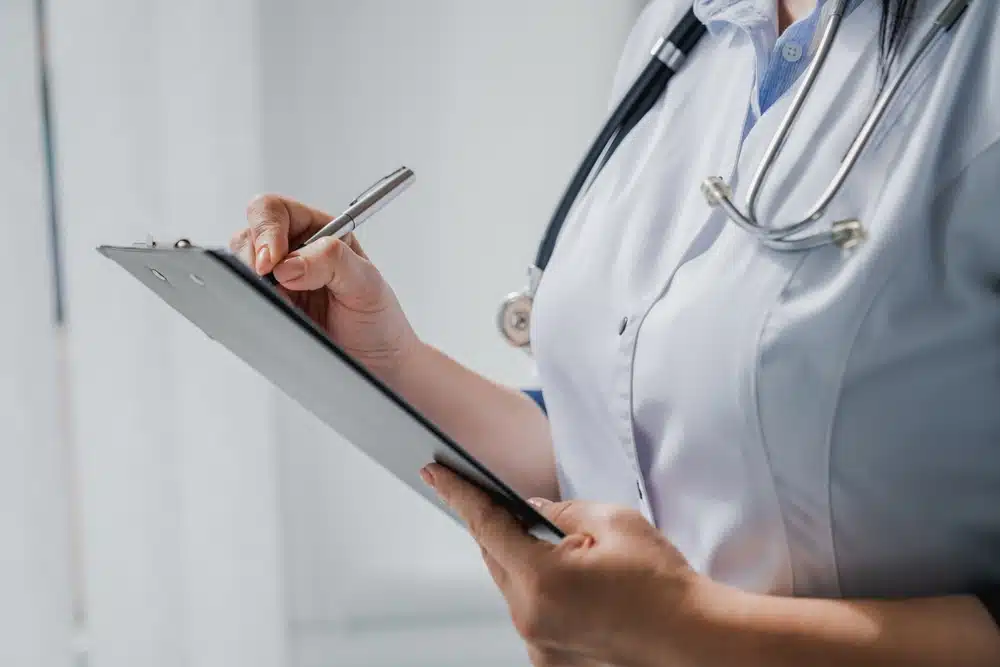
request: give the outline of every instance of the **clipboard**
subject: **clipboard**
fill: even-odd
[[[324,331],[228,250],[200,247],[183,238],[165,246],[152,240],[129,246],[100,245],[97,251],[124,269],[213,340],[225,347],[367,456],[427,500],[459,522],[459,517],[420,479],[419,469],[432,462],[441,463],[482,489],[509,512],[536,538],[555,544],[565,535],[485,466],[334,343]]]

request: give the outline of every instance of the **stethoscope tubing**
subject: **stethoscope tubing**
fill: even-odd
[[[707,29],[697,18],[692,8],[663,42],[654,48],[654,55],[623,97],[596,136],[565,190],[549,222],[536,254],[534,267],[543,272],[552,254],[560,231],[574,204],[586,187],[610,158],[627,135],[647,114],[662,96],[670,80],[679,69],[680,65],[705,33]],[[662,59],[660,53],[681,54],[679,58]],[[595,166],[599,161],[600,166],[595,173]]]
[[[817,58],[807,70],[805,84],[797,94],[751,183],[746,214],[733,201],[732,188],[720,177],[709,178],[702,185],[702,192],[711,208],[720,208],[729,219],[771,249],[781,251],[802,251],[833,243],[847,253],[865,241],[866,231],[860,220],[850,218],[833,222],[828,230],[795,238],[796,233],[820,219],[851,171],[888,107],[914,68],[942,33],[951,31],[973,0],[948,0],[900,74],[881,94],[841,165],[835,178],[806,218],[792,225],[770,226],[757,222],[756,205],[765,179],[816,79],[838,33],[849,0],[838,0],[825,26]],[[530,316],[536,289],[554,251],[559,234],[573,206],[631,131],[645,117],[663,95],[670,81],[707,31],[707,27],[698,19],[692,6],[675,28],[652,48],[653,56],[622,98],[593,141],[563,194],[546,228],[529,273],[529,285],[525,291],[508,295],[497,316],[501,332],[512,345],[530,350]]]

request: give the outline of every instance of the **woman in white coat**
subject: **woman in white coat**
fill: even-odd
[[[770,249],[707,204],[698,186],[706,176],[721,175],[740,186],[752,176],[808,65],[830,0],[696,0],[693,10],[709,31],[654,108],[625,140],[570,216],[535,298],[531,334],[542,399],[492,383],[419,340],[390,289],[353,237],[287,250],[331,217],[275,194],[255,199],[232,247],[262,274],[272,271],[283,289],[353,355],[524,495],[569,536],[558,546],[536,541],[484,496],[436,465],[424,470],[425,479],[466,519],[536,665],[674,665],[800,667],[887,665],[947,667],[1000,665],[1000,633],[990,611],[1000,579],[1000,13],[994,0],[974,0],[958,25],[923,57],[828,211],[830,219],[864,219],[868,240],[847,257],[831,246],[790,253]],[[946,0],[860,0],[851,3],[836,41],[760,199],[767,220],[791,220],[807,209],[830,181],[885,81],[927,28]],[[649,46],[692,7],[687,0],[655,0],[646,8],[626,47],[612,96],[616,100],[648,59]]]

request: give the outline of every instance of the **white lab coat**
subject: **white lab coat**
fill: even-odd
[[[716,9],[774,0],[699,0],[698,10],[712,28],[659,103],[621,147],[568,221],[536,296],[532,320],[533,348],[552,429],[563,496],[624,504],[642,510],[699,570],[721,581],[759,592],[839,597],[970,593],[983,583],[1000,583],[1000,11],[995,0],[976,0],[958,27],[925,58],[822,222],[859,217],[868,229],[869,241],[846,259],[835,246],[788,254],[768,249],[707,206],[698,187],[707,176],[733,178],[741,206],[748,181],[797,87],[763,115],[741,147],[742,129],[754,83],[754,48],[746,32],[708,19]],[[878,0],[866,0],[845,18],[838,40],[763,193],[762,217],[783,224],[799,219],[828,184],[876,96]],[[657,0],[646,8],[626,47],[612,97],[617,99],[646,61],[655,37],[673,27],[689,5],[679,0]],[[943,1],[926,1],[910,31],[910,48]]]

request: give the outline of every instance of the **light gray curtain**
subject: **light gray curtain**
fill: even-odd
[[[99,243],[130,244],[151,234],[161,239],[183,234],[198,242],[217,244],[240,223],[245,202],[261,187],[260,170],[258,11],[256,3],[239,0],[148,0],[144,2],[49,0],[52,89],[64,246],[72,427],[80,485],[83,571],[86,585],[86,650],[92,667],[280,667],[289,663],[281,554],[274,396],[267,385],[95,251]]]
[[[34,0],[8,0],[0,4],[0,142],[0,225],[5,249],[2,264],[3,285],[0,289],[0,665],[70,666],[74,633],[72,608],[69,473],[66,445],[59,429],[64,417],[58,387],[60,367],[58,334],[55,323],[40,92],[38,36]]]

